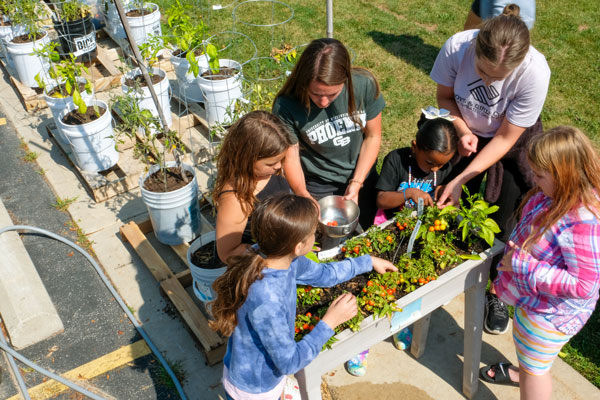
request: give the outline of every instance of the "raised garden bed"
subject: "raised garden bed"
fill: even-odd
[[[369,253],[393,261],[399,268],[399,273],[373,274],[362,275],[333,288],[298,287],[296,339],[310,332],[311,328],[324,313],[331,300],[347,290],[357,295],[359,315],[338,328],[337,333],[313,362],[296,374],[303,398],[312,400],[321,398],[320,387],[321,375],[335,368],[362,351],[414,323],[411,353],[417,358],[424,353],[430,313],[461,293],[465,292],[465,309],[463,391],[469,399],[477,390],[483,319],[484,296],[492,257],[502,252],[504,245],[488,235],[486,224],[490,224],[486,215],[495,210],[471,197],[470,206],[477,205],[481,211],[480,218],[454,219],[459,213],[464,216],[476,208],[457,210],[440,214],[437,209],[426,210],[419,222],[407,212],[398,215],[383,228],[371,228],[364,234],[348,240],[337,248],[324,254],[319,254],[319,258],[353,257]],[[411,234],[420,224],[419,238],[413,242],[414,248],[409,243]],[[471,233],[484,237],[492,246],[472,237]],[[405,253],[409,245],[412,249],[410,259]]]

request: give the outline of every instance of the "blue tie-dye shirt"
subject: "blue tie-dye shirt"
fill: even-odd
[[[294,258],[288,270],[263,269],[263,279],[255,281],[250,287],[247,299],[237,312],[238,324],[228,342],[224,363],[228,370],[231,383],[241,390],[254,394],[266,392],[274,388],[286,375],[295,373],[310,363],[319,353],[324,345],[335,332],[321,320],[311,332],[298,342],[294,340],[294,326],[296,310],[296,284],[311,285],[321,287],[329,287],[348,280],[357,275],[370,271],[372,267],[371,256],[366,256],[330,263],[316,263],[304,257]]]

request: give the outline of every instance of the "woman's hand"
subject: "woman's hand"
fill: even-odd
[[[458,141],[458,151],[460,155],[467,157],[473,153],[477,152],[478,138],[476,135],[471,132],[463,134]]]
[[[332,329],[354,317],[357,314],[358,310],[355,296],[350,293],[345,293],[333,300],[322,320],[324,322]]]
[[[438,198],[437,203],[438,208],[443,208],[449,205],[455,205],[459,204],[459,200],[462,192],[462,183],[459,179],[459,176],[447,184],[444,188],[441,194]]]
[[[381,258],[373,256],[371,256],[373,266],[373,270],[374,270],[380,274],[384,274],[386,272],[392,271],[396,271],[398,270],[396,266],[395,266],[390,262]]]
[[[404,192],[406,196],[406,200],[410,199],[411,200],[416,204],[418,204],[418,199],[422,198],[424,202],[424,206],[433,206],[433,200],[430,195],[423,191],[419,189],[415,188],[407,188]]]
[[[347,187],[344,196],[344,200],[350,200],[358,204],[358,198],[359,192],[362,186],[359,182],[355,181],[351,181]]]

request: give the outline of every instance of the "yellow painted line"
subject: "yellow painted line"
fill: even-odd
[[[5,125],[6,125],[6,118],[0,118],[0,126]]]
[[[81,384],[81,381],[88,380],[108,372],[151,353],[151,351],[143,339],[140,341],[130,344],[90,362],[69,371],[61,375],[63,377],[75,383]],[[49,380],[46,382],[31,388],[28,390],[30,397],[34,400],[40,400],[47,399],[69,389],[68,387],[53,380]],[[7,400],[20,400],[22,395],[18,394]]]

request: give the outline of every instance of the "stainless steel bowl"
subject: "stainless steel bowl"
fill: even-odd
[[[318,201],[320,208],[320,213],[319,228],[324,235],[333,238],[339,238],[344,237],[353,232],[357,225],[360,212],[357,204],[349,200],[344,200],[342,196],[327,196]],[[326,224],[333,221],[337,222],[337,226],[332,226]]]

